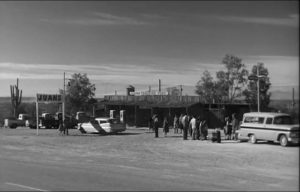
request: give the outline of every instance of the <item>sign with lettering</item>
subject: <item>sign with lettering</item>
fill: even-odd
[[[62,95],[60,94],[37,94],[37,102],[42,103],[40,102],[56,103],[62,103]]]
[[[138,92],[130,92],[130,95],[136,96],[151,95],[168,95],[168,92],[164,92],[154,91],[140,91]]]

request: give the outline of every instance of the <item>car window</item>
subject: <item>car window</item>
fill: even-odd
[[[279,117],[275,117],[274,120],[274,124],[292,124],[292,120],[290,116],[277,116]]]
[[[109,123],[105,120],[100,120],[100,124],[107,123]]]
[[[260,117],[259,116],[258,121],[259,124],[263,124],[264,122],[265,117],[264,119],[264,117]]]
[[[263,124],[264,123],[264,119],[266,118],[262,117],[257,117],[253,116],[255,117],[245,117],[244,119],[244,123],[254,123]]]
[[[273,118],[267,118],[266,123],[267,124],[272,124],[272,122]]]

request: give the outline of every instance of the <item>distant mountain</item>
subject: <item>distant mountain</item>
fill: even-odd
[[[36,100],[36,98],[34,97],[23,97],[22,100],[23,103],[29,103],[37,101]],[[0,97],[0,103],[4,103],[11,102],[11,98],[9,97]]]

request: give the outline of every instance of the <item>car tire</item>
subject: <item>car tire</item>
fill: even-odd
[[[288,141],[286,136],[285,135],[281,135],[280,138],[279,143],[280,141],[280,145],[284,147],[288,146]]]
[[[258,141],[257,140],[254,134],[253,134],[249,136],[249,139],[250,143],[254,144]]]

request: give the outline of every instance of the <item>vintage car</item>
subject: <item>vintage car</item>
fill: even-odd
[[[103,117],[99,117],[92,120],[88,121],[90,122],[80,123],[78,125],[78,129],[83,133],[91,133],[106,134],[122,132],[126,130],[126,126],[125,124],[120,122],[120,120],[116,118]]]
[[[287,114],[283,113],[256,112],[252,112],[243,114],[243,120],[238,131],[238,136],[239,140],[248,139],[253,144],[260,140],[275,142],[279,142],[281,146],[286,146],[290,144],[299,144],[299,124],[293,124],[291,116]]]
[[[9,117],[4,120],[4,127],[15,128],[24,126],[28,127],[32,125],[28,122],[30,121],[31,123],[32,118],[27,114],[19,114],[18,118],[17,119],[13,117]]]

